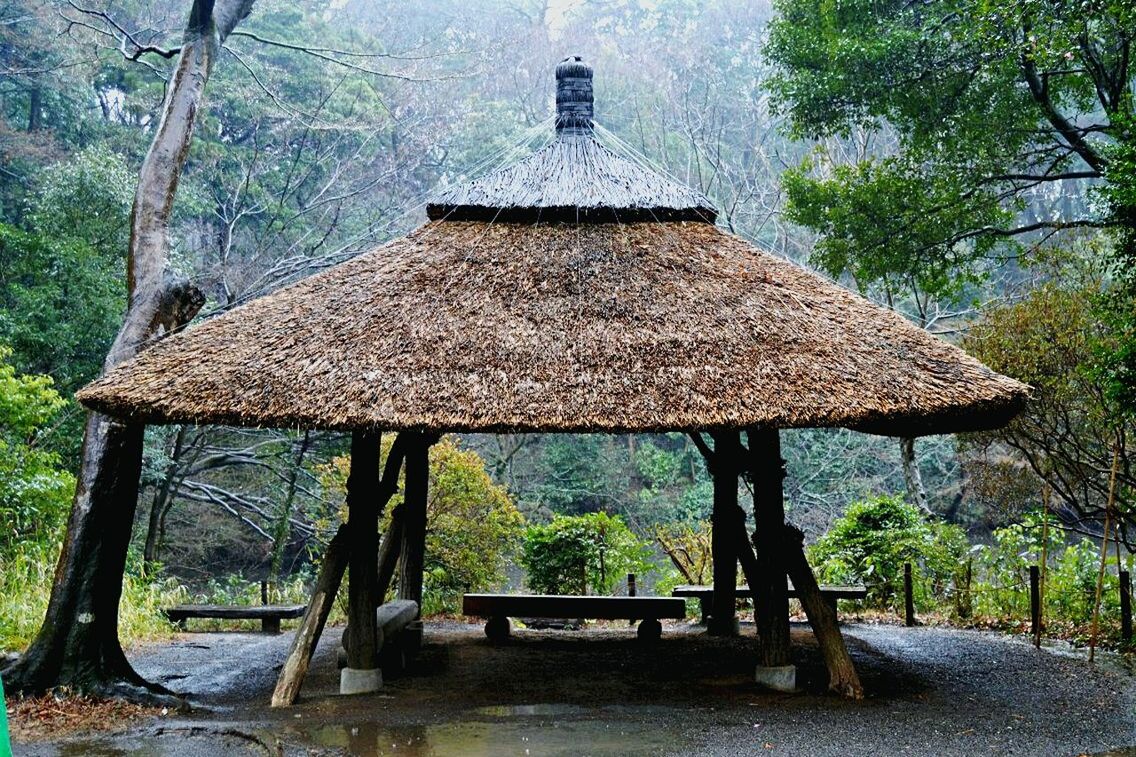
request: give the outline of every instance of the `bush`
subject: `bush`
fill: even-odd
[[[851,504],[842,516],[834,521],[832,527],[810,550],[811,559],[822,582],[837,583],[862,583],[868,588],[868,604],[883,608],[897,608],[902,601],[904,563],[912,563],[917,579],[914,586],[916,604],[925,610],[933,607],[936,600],[947,596],[955,588],[967,546],[965,534],[956,526],[927,520],[917,508],[896,496],[881,496]]]
[[[527,583],[533,591],[543,594],[586,594],[590,591],[599,594],[611,594],[618,581],[628,573],[643,574],[652,568],[649,545],[631,532],[621,518],[600,512],[576,516],[555,515],[549,524],[532,526],[525,531],[521,560],[527,572]]]
[[[40,432],[50,424],[65,403],[55,390],[50,377],[19,375],[7,361],[12,352],[0,345],[0,564],[14,557],[13,552],[20,544],[43,543],[55,535],[67,512],[75,484],[74,477],[62,469],[57,455],[40,448],[37,443]]]

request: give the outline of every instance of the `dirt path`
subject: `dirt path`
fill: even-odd
[[[794,627],[794,655],[806,693],[785,696],[761,692],[752,683],[753,639],[716,640],[684,626],[668,627],[659,646],[643,647],[626,627],[592,628],[585,632],[524,631],[508,647],[490,647],[477,625],[427,624],[427,643],[412,675],[389,681],[380,695],[339,698],[332,646],[339,631],[328,633],[299,704],[285,711],[265,706],[290,638],[242,634],[188,634],[175,643],[141,650],[134,657],[140,672],[177,690],[195,692],[201,712],[138,725],[123,735],[17,746],[16,754],[409,754],[413,755],[636,754],[995,754],[1064,755],[1120,749],[1136,744],[1136,678],[1125,671],[1043,651],[995,634],[935,628],[853,625],[845,627],[869,697],[862,703],[845,702],[825,695],[823,667],[807,628]]]

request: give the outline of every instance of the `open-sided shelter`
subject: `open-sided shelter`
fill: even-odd
[[[787,664],[785,572],[797,564],[798,544],[784,526],[778,429],[841,426],[879,434],[911,436],[987,429],[1003,425],[1023,406],[1027,387],[988,369],[966,353],[819,275],[759,249],[715,225],[716,210],[704,196],[601,144],[592,122],[592,70],[576,57],[557,66],[556,140],[521,161],[440,194],[427,208],[428,222],[407,236],[160,341],[79,392],[84,406],[131,421],[336,429],[353,432],[348,533],[352,624],[372,613],[381,581],[375,574],[376,520],[405,457],[407,488],[401,535],[402,595],[420,600],[427,455],[430,441],[445,432],[688,432],[696,435],[715,475],[715,580],[733,582],[739,554],[754,590],[764,667]],[[737,475],[744,473],[755,481],[756,560],[736,501]],[[400,431],[392,480],[378,472],[378,433]],[[352,632],[351,667],[374,666],[373,639]],[[714,603],[717,630],[728,632],[733,619],[733,593]],[[701,440],[703,431],[714,436],[714,449]],[[816,609],[813,628],[827,625]]]

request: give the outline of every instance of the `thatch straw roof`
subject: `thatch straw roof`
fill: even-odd
[[[147,423],[180,422],[289,427],[413,429],[456,431],[648,431],[728,428],[844,426],[879,433],[913,435],[983,429],[1003,425],[1020,409],[1027,387],[992,372],[961,351],[838,285],[702,222],[552,224],[433,221],[404,238],[163,340],[80,392],[80,401],[96,410]]]
[[[879,433],[913,435],[983,429],[1004,425],[1022,406],[1027,387],[994,373],[958,349],[918,329],[899,316],[793,264],[775,258],[712,226],[715,211],[704,197],[597,143],[592,122],[591,68],[570,58],[557,67],[557,141],[519,164],[443,194],[428,210],[433,221],[397,241],[161,341],[81,391],[78,399],[93,409],[145,423],[171,422],[343,429],[427,429],[443,431],[648,431],[762,427],[844,426]]]
[[[556,68],[557,97],[556,140],[519,162],[460,186],[443,190],[426,206],[429,219],[519,222],[559,221],[570,222],[614,222],[700,220],[713,223],[718,212],[704,195],[602,145],[595,139],[593,115],[592,70],[576,56],[563,60]]]
[[[559,138],[520,162],[463,185],[441,192],[426,208],[430,219],[504,221],[510,222],[561,221],[567,222],[695,220],[714,221],[718,212],[705,197],[691,189],[668,179],[618,154],[588,135]]]

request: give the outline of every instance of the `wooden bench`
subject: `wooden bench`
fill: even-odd
[[[379,606],[376,611],[380,664],[384,676],[393,676],[405,669],[409,658],[417,651],[419,639],[410,639],[403,633],[418,617],[418,604],[411,600],[396,600]],[[340,670],[347,666],[347,655],[346,650],[351,626],[346,626],[343,632],[340,646],[337,651],[337,666]]]
[[[698,598],[700,605],[701,619],[704,623],[710,614],[714,589],[713,585],[679,585],[672,590],[672,597],[689,598]],[[820,592],[823,598],[830,606],[835,614],[838,599],[862,600],[867,596],[866,586],[852,586],[820,585]],[[751,599],[752,595],[747,584],[735,588],[735,598]],[[797,597],[797,593],[792,583],[788,582],[788,597],[793,598]]]
[[[486,594],[465,594],[463,598],[463,615],[487,618],[485,633],[492,641],[502,641],[508,638],[510,631],[509,617],[615,619],[640,620],[637,632],[640,640],[655,641],[661,636],[660,618],[685,618],[685,601],[680,598],[667,597]]]
[[[187,619],[192,618],[206,618],[232,620],[249,619],[260,620],[263,633],[280,633],[281,619],[293,619],[301,617],[306,609],[306,605],[268,605],[246,606],[204,605],[178,605],[162,610],[166,617],[184,630],[187,628]]]

